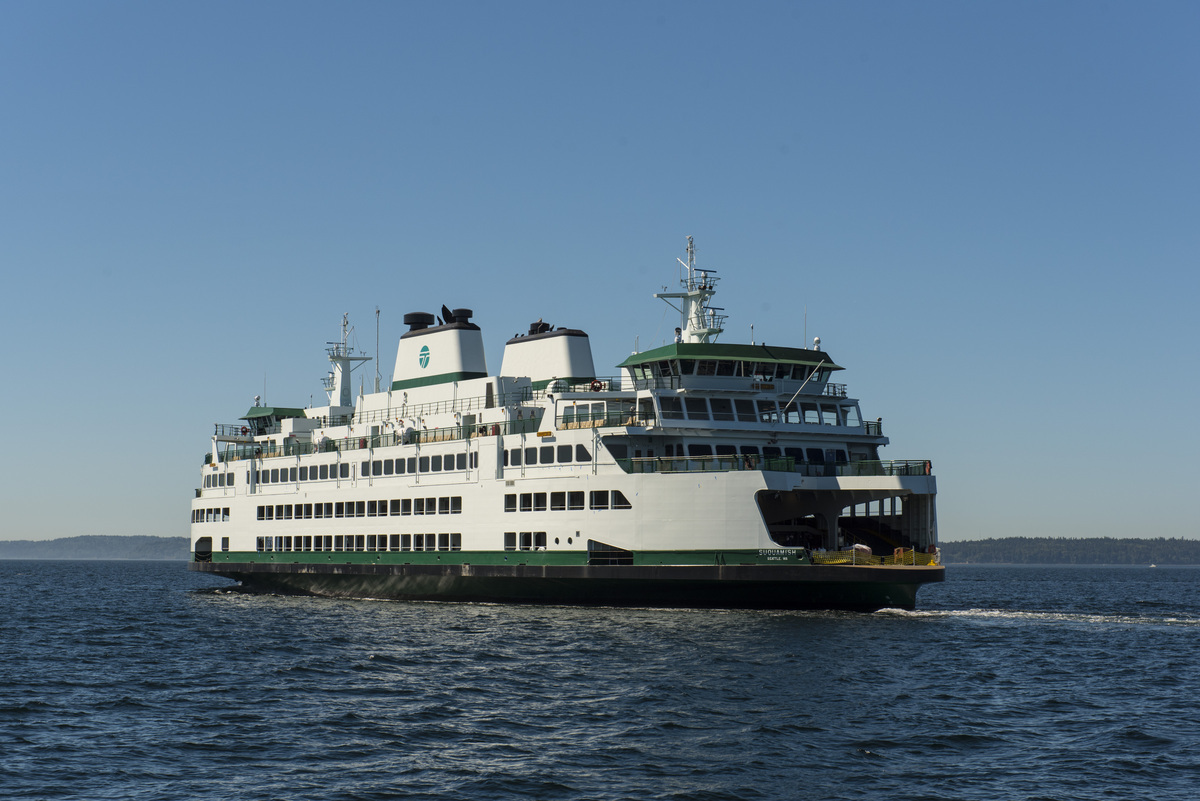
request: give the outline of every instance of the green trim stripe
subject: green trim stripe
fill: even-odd
[[[632,355],[617,366],[624,367],[677,358],[751,361],[777,363],[816,365],[824,361],[823,368],[834,370],[844,369],[834,363],[826,352],[798,348],[758,345],[702,343],[679,343],[664,346]]]
[[[403,380],[397,380],[392,383],[392,390],[401,390],[416,387],[430,386],[459,381],[487,377],[486,372],[460,371],[456,372]]]

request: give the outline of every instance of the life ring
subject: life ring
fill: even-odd
[[[240,430],[242,436],[248,435],[249,431],[248,427],[244,426],[242,426]]]
[[[590,390],[593,392],[600,392],[603,388],[603,384],[598,380],[593,380],[590,385]]]

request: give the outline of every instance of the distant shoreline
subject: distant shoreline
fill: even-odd
[[[1053,538],[1012,537],[980,540],[941,542],[942,561],[949,565],[1090,565],[1094,566],[1151,565],[1163,566],[1200,565],[1200,539],[1169,538]],[[46,540],[0,540],[0,560],[34,560],[39,559],[88,560],[189,561],[190,545],[188,537],[122,536],[84,535]]]

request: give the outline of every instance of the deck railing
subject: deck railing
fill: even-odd
[[[875,476],[900,476],[931,475],[931,463],[924,460],[890,460],[841,462],[820,464],[799,462],[792,457],[767,457],[751,455],[725,455],[692,457],[661,457],[618,459],[617,463],[626,473],[654,473],[744,471],[779,471],[814,477]]]
[[[877,556],[862,549],[850,549],[846,550],[828,552],[822,551],[813,551],[809,553],[813,564],[821,565],[904,566],[928,566],[940,564],[940,549],[933,553],[919,552],[914,549],[898,549],[889,556]]]

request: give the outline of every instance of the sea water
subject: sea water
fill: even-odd
[[[921,589],[918,612],[836,613],[587,608],[333,600],[241,594],[220,577],[187,572],[182,562],[0,562],[0,797],[10,799],[790,799],[1194,799],[1200,791],[1200,605],[1198,568],[949,567],[946,583]]]

